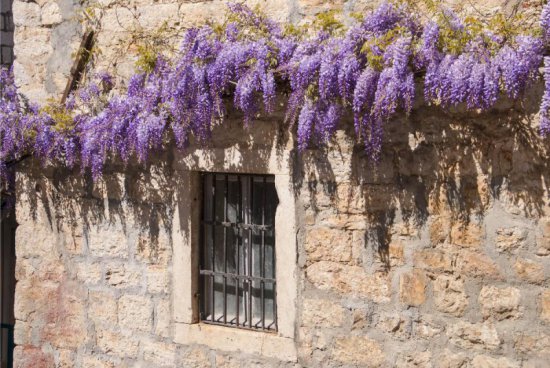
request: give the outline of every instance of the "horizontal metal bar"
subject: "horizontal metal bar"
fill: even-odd
[[[271,225],[247,224],[243,223],[239,223],[220,221],[213,221],[203,220],[201,223],[204,225],[210,225],[228,227],[237,228],[245,230],[266,231],[271,229],[274,227]]]
[[[256,281],[260,281],[269,282],[275,284],[276,284],[276,280],[271,278],[265,278],[254,276],[235,274],[216,271],[206,270],[200,270],[200,274],[202,275],[206,275],[219,276],[237,279],[241,280]]]
[[[254,331],[272,333],[276,333],[277,331],[275,328],[267,327],[265,329],[261,328],[262,327],[256,328],[253,324],[251,328],[246,325],[236,325],[235,323],[229,322],[227,323],[213,322],[209,320],[203,320],[202,323],[215,325],[219,325],[227,327],[242,329],[252,331]],[[273,326],[274,325],[273,321],[269,326]]]

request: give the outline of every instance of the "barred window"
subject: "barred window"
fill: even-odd
[[[276,279],[275,274],[275,213],[278,203],[273,176],[265,175],[244,175],[205,173],[202,175],[203,199],[200,262],[200,317],[203,322],[241,328],[269,331],[277,331]]]

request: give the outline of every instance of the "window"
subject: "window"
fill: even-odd
[[[275,260],[275,214],[278,203],[274,177],[270,175],[243,175],[204,173],[202,177],[203,197],[199,280],[200,296],[200,318],[202,322],[241,328],[269,331],[277,331],[277,320]]]

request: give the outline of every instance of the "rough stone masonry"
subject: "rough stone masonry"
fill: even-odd
[[[550,357],[550,222],[548,144],[537,133],[536,107],[542,92],[534,87],[525,104],[504,101],[490,113],[444,112],[419,101],[410,118],[398,117],[388,125],[381,161],[375,166],[366,159],[362,147],[354,143],[352,123],[344,123],[331,144],[297,153],[281,115],[259,121],[246,131],[235,114],[226,126],[216,128],[208,147],[193,145],[184,152],[169,151],[154,158],[148,167],[110,163],[103,178],[95,183],[85,175],[58,167],[41,167],[38,162],[25,161],[17,168],[16,240],[15,367],[399,367],[549,367]],[[296,291],[293,345],[296,357],[268,353],[273,346],[263,346],[259,353],[250,346],[250,335],[236,334],[230,346],[214,348],[202,335],[179,344],[174,309],[183,302],[174,292],[183,280],[176,278],[182,261],[175,258],[174,233],[184,232],[190,219],[173,220],[190,185],[181,177],[196,170],[267,173],[278,165],[288,165],[295,224]],[[14,2],[16,74],[23,92],[36,99],[58,96],[64,86],[81,30],[73,18],[78,5],[65,1]],[[135,2],[139,14],[152,24],[171,14],[179,14],[183,22],[191,23],[220,13],[221,1],[183,3]],[[347,12],[361,1],[318,1],[292,0],[267,3],[269,13],[283,19],[299,21],[326,7],[342,7]],[[103,45],[118,34],[113,28],[98,41]],[[107,16],[104,29],[119,24]],[[254,340],[261,332],[248,332]]]

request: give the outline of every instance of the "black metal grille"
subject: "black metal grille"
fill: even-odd
[[[220,324],[233,327],[270,331],[277,331],[276,285],[275,272],[275,213],[278,202],[273,176],[204,173],[202,177],[203,189],[203,197],[200,266],[200,302],[201,320],[206,323]]]
[[[13,51],[13,35],[14,27],[12,9],[12,0],[0,0],[0,66],[8,66],[12,64],[14,58]]]

